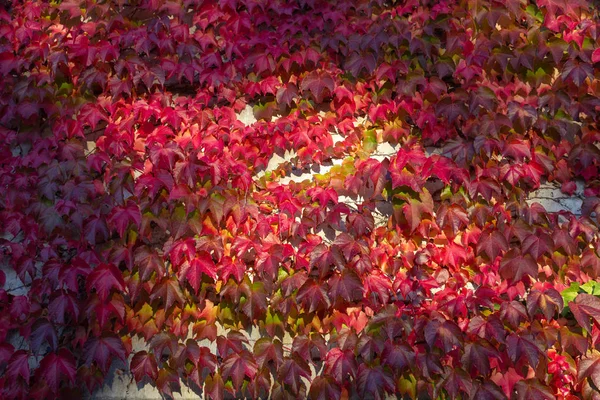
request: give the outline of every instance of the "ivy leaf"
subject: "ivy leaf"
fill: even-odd
[[[326,343],[322,336],[323,335],[313,333],[309,336],[301,335],[295,337],[292,344],[292,353],[298,353],[304,360],[313,360],[317,359],[321,360],[326,357],[327,349]]]
[[[55,323],[64,324],[66,315],[70,315],[73,319],[73,321],[77,321],[79,316],[79,306],[76,298],[70,291],[59,291],[53,296],[53,299],[48,306],[48,315]]]
[[[580,86],[584,83],[587,78],[593,79],[594,75],[594,71],[591,65],[587,63],[581,62],[575,60],[569,59],[564,65],[561,76],[562,76],[563,80],[573,82],[575,85]]]
[[[537,260],[543,255],[546,254],[550,255],[554,247],[554,243],[551,237],[547,234],[542,232],[537,232],[539,233],[529,235],[523,240],[522,245],[522,252],[525,254],[531,254],[532,257]]]
[[[66,379],[71,384],[75,383],[76,372],[75,365],[75,360],[71,352],[63,348],[56,353],[52,352],[49,353],[41,360],[40,365],[36,372],[54,393],[57,393],[61,382]]]
[[[16,380],[19,376],[27,382],[29,382],[30,376],[29,359],[29,355],[27,351],[23,350],[17,350],[11,357],[8,362],[6,372],[6,376],[11,380]]]
[[[84,346],[85,361],[88,366],[93,362],[97,362],[96,363],[103,373],[106,373],[115,356],[124,362],[126,361],[125,348],[121,339],[115,335],[96,338],[91,338],[87,340]]]
[[[329,73],[322,71],[321,72],[313,71],[304,77],[301,83],[300,87],[302,91],[310,91],[314,98],[317,103],[323,103],[324,95],[326,94],[325,90],[328,90],[330,95],[332,94],[335,88],[335,82]]]
[[[197,295],[199,292],[203,275],[205,275],[212,279],[216,279],[216,267],[210,255],[205,251],[201,251],[196,254],[196,256],[189,261],[185,261],[181,266],[179,273],[180,282],[183,284],[188,281]]]
[[[356,358],[352,350],[343,350],[339,348],[332,348],[327,354],[325,361],[325,373],[332,376],[339,384],[342,384],[350,378],[355,378],[358,366],[357,363]]]
[[[273,362],[274,366],[278,370],[280,365],[283,363],[283,346],[280,340],[272,340],[269,338],[261,338],[256,341],[254,345],[253,351],[255,359],[257,363],[260,368],[265,368],[269,362]]]
[[[240,302],[242,312],[249,318],[254,321],[261,319],[265,314],[267,307],[267,293],[263,282],[258,281],[248,284],[247,282],[243,282],[240,286],[245,294],[245,299]]]
[[[539,362],[545,355],[541,347],[535,339],[529,336],[521,335],[513,333],[507,337],[507,351],[509,356],[514,363],[525,362],[525,361],[535,368],[536,368]]]
[[[582,357],[579,361],[577,371],[577,377],[580,382],[587,378],[594,384],[597,388],[600,387],[600,354],[597,350],[593,350],[590,354],[585,357]]]
[[[333,275],[328,282],[330,287],[329,292],[329,296],[335,303],[339,303],[342,300],[347,303],[352,303],[363,298],[364,292],[364,287],[358,275],[351,270],[346,269],[340,274]]]
[[[563,350],[572,354],[576,353],[585,354],[588,349],[588,342],[587,338],[578,333],[573,332],[567,327],[561,327],[559,331],[559,338],[561,346]]]
[[[224,359],[221,365],[222,374],[225,380],[231,378],[235,389],[241,389],[245,376],[249,379],[254,379],[255,375],[257,374],[258,368],[251,354],[246,349],[238,353],[232,353]]]
[[[530,254],[523,254],[517,250],[513,249],[505,254],[501,262],[499,272],[502,277],[511,281],[512,282],[519,282],[527,275],[534,277],[538,277],[538,265],[537,263]]]
[[[114,289],[120,292],[125,291],[125,283],[123,279],[121,271],[113,264],[99,264],[88,276],[86,286],[88,291],[95,289],[98,296],[102,302],[105,302],[112,289]]]
[[[176,371],[167,366],[162,368],[158,372],[158,376],[156,380],[156,386],[159,391],[164,394],[172,398],[173,396],[173,392],[180,392],[180,380],[178,375]]]
[[[404,368],[413,366],[415,361],[415,353],[409,346],[401,344],[394,344],[391,340],[387,340],[384,346],[384,350],[381,357],[383,363],[398,371],[404,369]]]
[[[600,48],[596,48],[593,52],[591,58],[593,63],[597,63],[600,62]]]
[[[493,260],[504,251],[508,250],[508,242],[504,236],[499,231],[495,230],[485,230],[481,235],[477,244],[477,252],[480,256],[483,252],[488,256],[490,260]]]
[[[490,358],[501,359],[497,351],[487,340],[484,339],[479,342],[469,343],[465,344],[465,349],[461,361],[464,365],[467,371],[477,370],[480,375],[487,376],[490,371]]]
[[[298,396],[301,388],[304,384],[301,379],[303,377],[310,381],[312,374],[311,370],[307,362],[296,354],[294,354],[289,358],[285,358],[282,365],[278,371],[278,381],[282,382],[290,387],[293,394]]]
[[[468,256],[467,252],[463,246],[459,245],[454,242],[450,242],[443,250],[443,264],[451,267],[456,270],[459,266],[467,260]]]
[[[426,325],[424,332],[426,341],[430,348],[434,348],[438,342],[438,339],[442,344],[443,348],[446,353],[450,352],[455,346],[462,347],[462,333],[459,327],[455,323],[448,321],[441,322],[437,320],[433,320]]]
[[[520,303],[516,301],[512,301],[510,302],[506,302],[501,305],[500,312],[500,318],[508,322],[511,326],[516,327],[520,325],[522,321],[527,321],[528,319],[526,308]]]
[[[148,281],[152,275],[154,273],[158,279],[162,278],[165,274],[166,271],[163,259],[156,251],[147,246],[141,246],[136,248],[134,255],[135,263],[138,267],[142,281]]]
[[[569,307],[575,318],[581,327],[585,328],[590,333],[592,333],[592,327],[590,323],[590,317],[600,325],[600,298],[584,293],[579,293],[574,301],[569,302]]]
[[[125,206],[121,207],[116,207],[108,221],[116,228],[119,236],[123,237],[126,230],[130,224],[135,224],[139,230],[142,219],[141,213],[139,207],[134,201],[128,200]]]
[[[470,222],[468,215],[464,209],[464,208],[459,205],[449,205],[443,204],[438,210],[436,214],[436,220],[439,226],[443,228],[448,228],[452,231],[453,235],[456,235],[460,229],[467,226]]]
[[[364,398],[368,397],[372,397],[377,400],[384,399],[386,394],[394,392],[395,385],[393,379],[381,367],[377,366],[371,367],[364,363],[360,365],[358,372],[357,384],[360,395]]]
[[[514,389],[517,395],[516,398],[519,400],[537,399],[544,400],[553,400],[556,398],[548,387],[544,385],[538,380],[534,378],[535,379],[522,380],[516,383]]]
[[[208,376],[205,381],[204,388],[205,395],[209,396],[211,400],[224,400],[224,388],[225,384],[220,374],[216,373],[211,376]]]
[[[474,388],[472,389],[471,396],[472,399],[492,399],[503,400],[508,399],[501,390],[494,382],[490,381],[484,381],[480,383],[479,382],[475,383],[474,381]]]
[[[321,309],[326,309],[331,305],[329,297],[322,284],[309,278],[300,288],[296,296],[296,300],[301,304],[309,314]]]
[[[449,372],[444,379],[443,384],[444,387],[450,396],[450,398],[457,398],[460,392],[466,393],[470,393],[473,386],[471,378],[463,369],[459,368],[451,368]]]
[[[314,378],[309,391],[309,397],[314,400],[323,400],[340,399],[341,395],[341,388],[331,377],[327,376],[318,376]]]
[[[296,85],[292,83],[290,83],[285,86],[281,87],[277,90],[276,99],[279,104],[284,104],[288,107],[290,107],[293,100],[295,100],[298,94],[298,91]]]
[[[581,268],[593,278],[600,277],[600,259],[594,250],[588,248],[583,252],[581,259]]]
[[[443,381],[443,386],[451,397],[456,399],[460,392],[466,393],[467,394],[471,393],[472,387],[472,380],[468,374],[463,370],[459,368],[451,368],[449,373],[445,377]]]
[[[451,124],[459,118],[457,117],[462,117],[464,120],[468,115],[468,109],[465,103],[451,97],[446,97],[437,102],[435,108],[436,116],[444,116]]]
[[[161,299],[164,303],[167,310],[176,302],[182,307],[185,303],[185,298],[180,286],[179,282],[174,278],[167,278],[169,279],[164,279],[160,282],[155,284],[150,295],[151,300]]]
[[[230,257],[226,256],[222,257],[218,266],[217,267],[217,272],[220,280],[224,282],[228,281],[229,277],[233,277],[238,283],[241,283],[247,268],[245,264],[239,260],[234,260]]]
[[[58,343],[58,338],[56,332],[52,323],[45,318],[39,318],[33,325],[29,340],[31,350],[35,353],[39,353],[43,343],[46,342],[50,347],[52,351],[56,350]]]
[[[543,291],[537,290],[535,289],[531,290],[527,297],[527,309],[531,317],[535,316],[537,309],[541,310],[547,321],[551,320],[555,313],[560,313],[563,308],[563,299],[560,293],[554,289],[550,288]]]
[[[130,369],[137,383],[139,383],[146,376],[152,381],[156,380],[158,376],[158,369],[156,360],[153,354],[149,354],[148,352],[144,351],[138,351],[133,357],[130,364]]]
[[[490,338],[494,338],[499,343],[505,343],[505,334],[506,336],[505,328],[499,318],[495,315],[490,316],[485,319],[478,315],[470,319],[467,330],[470,334],[474,334],[483,339]]]

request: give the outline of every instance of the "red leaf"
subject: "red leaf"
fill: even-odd
[[[468,215],[464,209],[459,205],[449,205],[443,204],[438,210],[436,214],[436,220],[439,226],[443,228],[450,228],[452,232],[455,236],[460,229],[467,226],[470,222]]]
[[[255,342],[253,350],[254,355],[257,363],[260,368],[264,368],[267,367],[269,362],[273,362],[276,369],[280,369],[279,368],[283,361],[283,347],[281,341],[277,340],[272,340],[269,338],[261,338]]]
[[[79,306],[76,298],[70,291],[58,291],[48,306],[48,316],[56,323],[61,324],[65,324],[65,317],[68,313],[73,319],[73,321],[77,321],[79,316]]]
[[[311,385],[309,393],[309,397],[314,400],[337,400],[341,398],[341,390],[339,386],[331,377],[325,376],[316,376]]]
[[[276,99],[279,104],[284,104],[288,107],[290,107],[293,100],[295,100],[298,94],[298,91],[296,85],[292,83],[288,83],[287,85],[279,88],[276,95]]]
[[[507,351],[509,356],[514,363],[524,363],[525,366],[528,362],[535,369],[540,361],[545,355],[540,344],[539,344],[534,337],[521,335],[513,333],[507,337]]]
[[[593,51],[592,56],[591,58],[593,63],[595,63],[600,62],[600,48],[598,48]]]
[[[158,369],[156,360],[153,354],[150,354],[145,351],[140,351],[135,354],[132,359],[130,365],[130,369],[137,383],[139,383],[145,376],[149,377],[151,381],[155,381],[158,376]]]
[[[542,311],[543,314],[548,321],[557,313],[561,312],[563,308],[563,299],[560,293],[554,289],[550,288],[543,291],[532,289],[527,297],[527,309],[531,318],[535,315],[538,309]]]
[[[208,376],[205,382],[204,390],[205,394],[209,396],[211,400],[224,400],[224,387],[225,385],[221,376],[219,373],[216,373],[212,376]]]
[[[523,254],[514,249],[505,254],[501,262],[499,271],[501,276],[505,279],[507,279],[512,282],[517,282],[522,280],[527,275],[537,278],[538,274],[538,265],[531,255],[527,254]]]
[[[444,98],[437,102],[435,108],[436,116],[443,116],[447,119],[450,124],[457,120],[458,117],[467,118],[468,114],[468,109],[465,103],[449,96]]]
[[[330,287],[329,294],[334,303],[338,303],[342,300],[347,303],[351,303],[362,299],[364,294],[364,287],[358,275],[349,269],[345,269],[341,274],[337,274],[331,277],[328,282]]]
[[[216,268],[211,256],[206,251],[202,251],[197,253],[195,257],[189,261],[185,261],[182,265],[178,275],[181,283],[189,282],[196,294],[198,294],[202,281],[202,276],[205,275],[212,279],[216,279]]]
[[[500,343],[505,343],[505,327],[496,315],[492,315],[485,319],[480,316],[476,316],[470,319],[467,331],[469,334],[473,334],[483,339],[488,338],[493,338]],[[520,303],[515,303],[521,306]],[[524,306],[523,311],[524,313]]]
[[[538,380],[534,378],[535,379],[520,380],[522,381],[517,382],[514,388],[516,395],[517,393],[516,400],[527,400],[531,399],[542,400],[553,400],[556,398],[552,392],[550,388],[544,385]]]
[[[84,348],[85,361],[88,366],[93,362],[97,362],[96,363],[102,372],[106,373],[115,356],[125,362],[126,360],[126,352],[122,340],[116,336],[105,336],[107,337],[95,338],[91,338],[85,343]]]
[[[485,230],[481,235],[477,244],[477,252],[480,256],[483,252],[493,261],[499,255],[504,251],[508,250],[508,242],[504,236],[499,231],[495,230]]]
[[[404,344],[394,344],[391,340],[387,340],[385,344],[383,354],[382,352],[381,360],[384,364],[388,365],[392,368],[397,371],[413,365],[415,361],[415,352],[408,346]]]
[[[57,393],[60,383],[66,378],[70,384],[75,383],[76,371],[74,358],[68,350],[64,349],[60,349],[57,353],[52,352],[46,355],[41,361],[36,373],[39,373],[40,377],[54,393]]]
[[[514,327],[518,327],[522,321],[528,320],[527,312],[524,306],[520,303],[516,301],[502,303],[500,310],[500,318],[507,321]]]
[[[472,381],[469,375],[463,370],[459,368],[451,368],[449,373],[444,379],[443,383],[444,387],[448,392],[451,398],[457,398],[461,391],[467,394],[470,394],[472,389]]]
[[[522,252],[525,254],[531,254],[534,259],[539,259],[542,255],[546,254],[551,255],[552,250],[554,247],[554,243],[552,239],[549,235],[542,232],[537,232],[537,233],[528,235],[522,242]]]
[[[98,296],[102,302],[106,301],[112,289],[122,292],[125,290],[125,283],[123,279],[121,271],[113,264],[100,264],[88,275],[86,287],[88,291],[95,289]]]
[[[241,283],[247,269],[246,265],[238,259],[233,260],[231,257],[226,256],[221,258],[219,265],[217,266],[217,270],[219,277],[221,281],[226,283],[228,281],[229,277],[233,277],[238,283]]]
[[[371,397],[377,400],[386,398],[386,394],[394,392],[395,385],[393,379],[380,367],[370,367],[365,364],[361,364],[358,371],[357,384],[360,395],[364,398]]]
[[[278,381],[282,382],[290,387],[293,394],[298,395],[302,386],[304,385],[301,379],[303,377],[310,381],[312,373],[308,363],[296,354],[293,354],[291,358],[286,358],[278,371]]]
[[[29,339],[31,349],[34,353],[38,353],[42,345],[45,341],[49,345],[52,350],[56,350],[58,343],[58,338],[56,332],[52,323],[45,318],[40,318],[33,324],[31,333]]]
[[[459,245],[454,242],[451,242],[443,248],[443,257],[442,261],[444,265],[447,265],[455,269],[459,268],[463,262],[464,263],[467,260],[468,256],[467,252],[463,246]]]
[[[379,270],[373,270],[372,273],[367,274],[363,279],[364,284],[366,291],[367,296],[376,301],[382,304],[387,304],[390,298],[390,294],[392,290],[392,284],[389,278],[384,273]]]
[[[580,382],[587,378],[598,388],[600,387],[600,352],[593,350],[589,355],[580,359],[578,365],[578,372],[577,377]]]
[[[569,307],[575,318],[581,327],[585,328],[590,333],[592,333],[592,327],[590,323],[590,317],[595,320],[597,324],[600,324],[600,298],[595,296],[583,293],[577,295],[574,301],[569,302]]]
[[[173,392],[180,392],[180,380],[179,376],[175,370],[167,366],[160,369],[156,381],[156,385],[159,391],[164,394],[172,398],[173,396]]]
[[[435,348],[438,341],[442,343],[443,348],[446,353],[450,352],[455,346],[462,347],[462,340],[463,336],[459,327],[454,323],[450,321],[444,321],[443,323],[437,320],[432,320],[425,327],[425,339],[430,348]]]
[[[13,354],[14,352],[14,348],[11,344],[4,342],[0,344],[0,367],[8,361]]]
[[[124,234],[129,225],[133,224],[139,229],[142,219],[141,213],[139,207],[134,201],[128,200],[126,206],[120,207],[116,207],[113,212],[109,219],[109,223],[116,228],[119,236],[124,237]]]
[[[260,320],[264,315],[267,309],[267,294],[264,283],[259,281],[257,281],[250,284],[244,282],[240,287],[246,297],[241,307],[243,313],[249,318],[254,321]]]
[[[158,279],[162,278],[166,272],[163,257],[154,250],[147,246],[140,246],[135,251],[134,255],[136,264],[140,273],[140,277],[143,282],[147,281],[152,275],[154,273]]]
[[[318,310],[327,309],[331,304],[327,293],[321,283],[320,283],[309,278],[300,288],[296,296],[296,300],[301,304],[308,313],[312,313]]]
[[[25,381],[25,382],[29,383],[30,374],[29,361],[29,353],[24,350],[19,350],[13,354],[8,363],[6,371],[6,376],[11,380],[16,380],[20,375]]]
[[[564,64],[561,76],[563,80],[573,82],[575,85],[580,86],[584,83],[587,78],[593,79],[594,75],[594,71],[593,67],[589,64],[571,59]]]
[[[303,78],[302,82],[300,87],[302,91],[310,91],[314,98],[317,103],[321,103],[323,100],[326,93],[325,90],[328,90],[329,95],[331,95],[335,88],[335,82],[329,73],[325,72],[321,72],[313,71]]]
[[[174,278],[170,278],[168,279],[164,279],[159,283],[155,284],[150,295],[150,299],[154,301],[156,299],[161,299],[165,305],[165,309],[169,309],[175,301],[182,307],[185,303],[185,298],[180,286],[179,282]]]
[[[466,344],[464,353],[461,360],[466,370],[470,372],[476,369],[480,375],[488,376],[490,370],[490,357],[494,357],[500,360],[500,357],[496,349],[491,346],[487,340],[482,340],[478,342]]]
[[[221,367],[224,380],[231,378],[235,389],[241,389],[244,378],[253,379],[257,372],[258,368],[251,354],[246,349],[239,353],[233,353],[223,360]]]
[[[334,377],[334,378],[339,384],[343,384],[351,378],[355,379],[358,365],[353,350],[346,350],[344,351],[339,348],[332,348],[327,354],[325,361],[325,373]]]

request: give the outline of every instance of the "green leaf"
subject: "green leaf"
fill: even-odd
[[[573,282],[569,287],[565,289],[561,292],[561,296],[563,297],[564,304],[568,304],[569,302],[574,301],[578,294],[579,294],[580,288],[580,284],[576,282]]]
[[[584,291],[585,293],[596,296],[600,295],[600,283],[596,281],[589,281],[584,284],[580,286],[580,289]]]

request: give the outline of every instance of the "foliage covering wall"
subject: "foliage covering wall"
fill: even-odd
[[[598,12],[594,2],[582,0],[262,1],[67,0],[14,2],[0,14],[0,245],[3,265],[0,284],[15,273],[26,289],[22,294],[0,289],[0,388],[3,398],[75,398],[99,388],[113,361],[132,373],[137,382],[155,385],[166,397],[178,390],[180,380],[213,399],[233,396],[329,399],[353,397],[378,398],[394,393],[412,398],[600,399],[600,259],[598,254],[600,57]],[[524,201],[543,182],[556,182],[567,195],[575,192],[577,179],[586,183],[583,214],[547,213],[542,206]],[[311,181],[282,185],[279,179],[317,164],[335,165]],[[400,144],[398,153],[381,161],[369,157],[379,143]],[[293,161],[263,173],[273,154],[294,153]],[[249,104],[259,120],[247,127],[235,116]],[[132,338],[147,340],[147,350],[132,352]],[[265,337],[250,344],[248,331],[257,330]],[[375,215],[382,213],[387,223],[375,225]],[[334,144],[332,134],[345,139]]]

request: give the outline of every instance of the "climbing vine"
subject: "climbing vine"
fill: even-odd
[[[183,0],[33,0],[5,5],[0,15],[0,397],[8,399],[79,398],[100,388],[112,367],[128,371],[136,382],[154,386],[168,398],[184,384],[210,399],[239,397],[286,399],[384,398],[392,394],[413,398],[600,399],[600,242],[598,237],[600,178],[600,60],[599,17],[595,2],[580,0],[408,0],[404,1],[246,0],[205,1]],[[578,192],[584,199],[580,213],[547,211],[529,196],[547,182],[558,185],[566,197]],[[396,149],[387,157],[373,157],[382,144]],[[253,113],[256,123],[242,123],[240,113]],[[273,168],[270,161],[279,156],[286,160]],[[293,179],[301,173],[316,171],[307,179]]]

